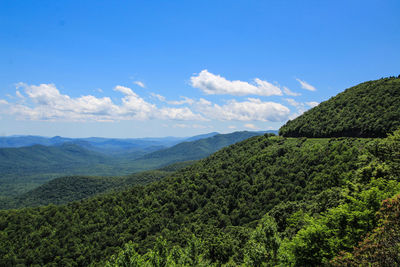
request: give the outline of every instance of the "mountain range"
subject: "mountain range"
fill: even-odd
[[[207,156],[226,146],[256,135],[260,135],[265,132],[237,132],[229,134],[220,134],[212,133],[189,138],[189,141],[180,143],[171,147],[152,152],[142,153],[132,152],[121,153],[117,155],[113,154],[102,153],[92,149],[88,149],[86,145],[82,145],[82,140],[76,140],[72,143],[70,139],[57,137],[48,139],[41,138],[37,139],[28,137],[29,142],[36,140],[52,140],[53,146],[35,145],[24,147],[0,148],[0,196],[14,197],[19,194],[24,193],[56,177],[71,175],[119,176],[147,170],[160,168],[179,161],[197,160]],[[106,141],[101,138],[91,138],[91,142],[120,144],[113,139]],[[142,146],[150,142],[156,142],[150,138],[143,141]],[[18,137],[20,144],[25,143],[22,137]],[[167,138],[162,140],[169,140],[177,138]]]
[[[400,77],[389,77],[350,88],[289,122],[280,129],[280,137],[267,134],[251,137],[223,148],[209,156],[180,168],[149,184],[129,186],[124,190],[94,195],[89,198],[58,205],[0,211],[0,265],[111,266],[369,266],[396,266],[400,259],[400,217],[399,212],[400,178],[400,130],[397,126],[399,118],[394,116],[399,110]],[[180,154],[161,151],[146,155],[140,160]],[[196,148],[209,147],[196,140]],[[213,135],[211,143],[224,140]]]

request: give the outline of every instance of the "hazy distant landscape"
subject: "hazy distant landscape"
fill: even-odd
[[[12,137],[0,137],[0,143],[8,148],[0,148],[0,186],[0,197],[13,197],[32,189],[52,179],[63,176],[70,175],[122,176],[142,171],[160,168],[173,163],[201,159],[226,146],[243,140],[253,136],[264,134],[264,132],[238,132],[230,134],[223,134],[213,133],[185,138],[177,138],[171,137],[124,140],[100,138],[75,139],[58,137],[50,138],[28,136]],[[21,146],[25,144],[30,146]]]
[[[0,267],[42,266],[91,267],[275,266],[384,267],[400,265],[400,1],[292,1],[225,1],[62,1],[5,1],[0,4]]]
[[[131,156],[135,152],[115,154],[118,145],[128,143],[113,139],[113,152],[107,155],[109,146],[102,152],[90,150],[79,145],[82,140],[69,140],[48,146],[40,145],[1,149],[2,173],[7,173],[11,179],[1,178],[3,188],[16,189],[3,191],[0,225],[4,234],[1,238],[2,264],[11,265],[17,262],[29,265],[35,262],[60,264],[66,261],[79,265],[94,263],[102,265],[143,264],[158,260],[164,264],[205,265],[234,263],[247,265],[278,264],[298,266],[328,264],[339,266],[343,264],[365,263],[365,253],[371,255],[368,261],[396,261],[400,256],[396,249],[400,244],[393,240],[394,229],[400,228],[397,210],[400,191],[400,133],[398,129],[400,122],[400,77],[392,77],[363,83],[348,89],[284,125],[279,131],[280,137],[273,132],[236,132],[229,134],[212,133],[187,139],[180,143],[155,151],[150,151],[139,157]],[[76,175],[79,170],[95,173],[100,171],[115,172],[131,171],[137,173],[123,176],[105,177]],[[31,185],[32,177],[23,178],[24,173],[33,174],[43,179],[52,168],[60,174],[75,174],[54,179],[50,176]],[[345,111],[337,116],[322,117],[338,106]],[[86,252],[76,259],[75,253],[82,245]],[[379,99],[372,110],[366,102]],[[61,137],[47,139],[34,137],[42,142],[50,142]],[[311,128],[315,136],[322,132],[324,136],[309,138]],[[42,206],[43,207],[18,210],[14,208]],[[44,236],[46,241],[35,239],[35,235]],[[348,118],[365,118],[348,123]],[[362,94],[364,102],[354,102]],[[381,121],[380,117],[389,117],[390,121]],[[18,137],[18,142],[25,143],[24,137]],[[165,139],[150,140],[161,144]],[[382,251],[393,251],[383,257]],[[109,140],[102,139],[102,143],[111,144]],[[387,137],[381,138],[382,132],[387,132]],[[3,142],[12,145],[6,137]],[[15,137],[10,138],[18,146]],[[18,227],[18,232],[13,232],[14,227]],[[19,239],[20,234],[28,238]]]

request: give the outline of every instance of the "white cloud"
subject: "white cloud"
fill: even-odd
[[[284,99],[292,106],[296,108],[298,110],[294,113],[290,115],[292,116],[289,117],[291,120],[301,115],[311,107],[311,108],[316,106],[320,103],[314,101],[302,103],[303,102],[298,102],[293,99],[289,98]]]
[[[146,101],[134,92],[130,88],[118,85],[113,90],[122,93],[121,104],[117,105],[108,97],[99,98],[91,95],[82,96],[77,98],[73,98],[67,95],[61,94],[54,84],[46,84],[34,85],[18,84],[16,88],[24,88],[25,97],[21,92],[19,97],[25,99],[24,103],[10,103],[4,100],[0,100],[1,105],[7,107],[2,110],[2,113],[14,115],[21,119],[32,120],[52,120],[75,121],[89,121],[87,120],[102,121],[131,120],[162,119],[169,120],[206,120],[199,114],[194,114],[188,107],[180,108],[159,108],[155,105]]]
[[[163,108],[159,110],[159,114],[158,118],[162,119],[181,120],[206,120],[204,117],[198,114],[194,114],[188,107],[180,108],[171,108],[167,107],[169,108]]]
[[[194,100],[190,98],[182,96],[179,98],[182,98],[182,100],[168,101],[167,101],[165,97],[161,95],[153,93],[151,93],[151,96],[158,99],[159,101],[164,102],[171,105],[180,105],[187,104],[192,105],[194,102]]]
[[[230,129],[236,129],[238,127],[231,125],[227,127]]]
[[[305,105],[301,103],[296,101],[295,100],[290,98],[286,98],[285,100],[292,106],[297,107],[303,106]]]
[[[166,101],[166,98],[163,96],[155,93],[151,93],[151,96],[158,99],[159,101],[164,102]]]
[[[200,113],[204,114],[207,118],[221,120],[255,121],[283,121],[287,119],[290,111],[287,107],[281,104],[273,102],[263,102],[259,99],[253,98],[248,98],[247,101],[239,102],[235,100],[231,100],[226,104],[221,106],[217,104],[212,104],[211,102],[204,99],[200,99],[196,104],[195,107]]]
[[[133,83],[137,85],[142,88],[145,88],[146,87],[144,83],[140,81],[134,81]]]
[[[148,120],[152,119],[182,121],[208,121],[212,120],[223,121],[243,121],[249,124],[254,121],[282,122],[288,119],[290,114],[289,108],[282,104],[274,102],[265,102],[257,98],[247,98],[242,101],[233,99],[221,104],[213,103],[203,98],[196,100],[185,97],[175,101],[167,101],[165,97],[153,93],[152,96],[160,100],[166,106],[159,106],[144,99],[130,88],[119,85],[115,86],[113,90],[122,94],[116,103],[109,97],[98,97],[91,95],[85,95],[78,97],[74,97],[61,93],[54,84],[44,84],[36,85],[18,84],[16,91],[18,98],[11,102],[0,100],[1,113],[15,116],[20,119],[30,120],[75,121],[108,121],[131,120]],[[315,102],[299,103],[292,99],[285,99],[289,104],[294,106],[301,112],[318,103]],[[192,128],[204,126],[191,124]],[[261,85],[262,81],[257,82]]]
[[[215,95],[223,94],[240,96],[247,95],[256,95],[265,96],[278,95],[282,95],[280,88],[266,81],[261,80],[257,78],[254,80],[254,84],[238,80],[230,81],[219,75],[212,74],[206,70],[202,70],[197,76],[193,76],[190,78],[191,84],[194,88],[198,88],[206,94]]]
[[[182,100],[176,101],[167,101],[168,104],[175,105],[180,105],[187,104],[192,105],[194,102],[194,100],[190,98],[181,96]]]
[[[292,92],[289,88],[285,87],[283,87],[283,91],[286,95],[293,96],[298,96],[302,95],[300,93]]]
[[[296,80],[300,83],[301,87],[301,88],[311,91],[316,91],[316,88],[305,81],[296,78]]]
[[[316,106],[320,104],[319,103],[314,101],[310,101],[312,102],[306,102],[307,105],[311,107],[311,108]]]
[[[244,127],[255,130],[259,129],[253,124],[249,123],[247,124],[245,124]]]
[[[22,99],[26,98],[17,90],[16,92],[16,96],[21,99]]]
[[[114,88],[114,91],[118,91],[124,94],[125,95],[129,95],[133,96],[136,95],[130,88],[118,85]]]

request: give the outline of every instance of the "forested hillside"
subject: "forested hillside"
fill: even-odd
[[[132,163],[135,168],[140,170],[157,168],[177,162],[192,160],[197,160],[208,156],[222,148],[255,136],[263,134],[263,132],[252,132],[245,131],[241,132],[235,132],[227,134],[219,134],[208,138],[187,142],[183,142],[170,148],[157,151],[148,154],[136,160]]]
[[[383,78],[379,80],[365,82],[348,89],[327,101],[321,103],[317,106],[295,119],[286,123],[280,130],[280,135],[288,137],[384,137],[400,127],[400,77]]]
[[[188,166],[194,163],[194,161],[186,161],[167,166],[164,168],[157,170],[141,172],[125,176],[109,177],[81,176],[69,176],[56,178],[32,190],[12,198],[5,199],[0,202],[0,209],[21,208],[53,204],[57,205],[83,199],[102,193],[113,191],[121,191],[129,187],[136,185],[144,185],[159,180],[173,172]]]
[[[398,86],[400,78],[388,78],[362,84],[349,89],[282,127],[280,133],[284,135],[304,136],[298,138],[275,136],[268,134],[253,137],[225,148],[181,170],[181,163],[163,168],[160,173],[177,170],[146,186],[135,186],[58,206],[52,205],[42,207],[0,211],[0,266],[30,265],[79,266],[97,265],[116,266],[265,266],[361,266],[371,264],[386,266],[398,266],[400,241],[398,233],[400,182],[400,129],[394,130],[399,124]],[[181,151],[190,151],[196,155],[226,143],[220,135],[208,139],[180,145],[149,156],[150,164],[164,164],[163,158],[179,159]],[[71,183],[66,178],[54,182],[65,190],[76,183],[104,192],[98,183],[101,178],[78,179]],[[330,138],[308,138],[303,135],[311,137],[326,136]],[[350,111],[361,116],[356,120]],[[338,137],[346,133],[354,137]]]
[[[116,194],[106,195],[62,206],[53,206],[31,209],[2,211],[0,225],[2,234],[0,238],[2,264],[37,264],[42,265],[46,263],[86,265],[95,262],[103,262],[130,240],[135,244],[130,251],[144,253],[155,245],[164,242],[166,252],[172,250],[172,245],[178,245],[182,251],[192,244],[199,254],[188,253],[195,258],[199,257],[206,263],[255,262],[260,255],[252,255],[253,246],[259,246],[275,256],[266,260],[299,265],[310,262],[316,264],[329,260],[342,250],[349,250],[360,241],[362,236],[376,226],[375,213],[379,208],[380,201],[399,192],[400,188],[393,175],[396,161],[384,160],[394,158],[388,147],[400,146],[395,139],[380,140],[346,138],[338,139],[290,139],[267,136],[253,138],[226,148],[203,160],[158,182],[145,187],[138,187]],[[268,228],[270,223],[274,224],[279,241],[273,252],[257,238],[257,224],[266,213],[266,225],[261,224],[259,229]],[[313,240],[316,233],[320,241]],[[348,228],[352,231],[339,231]],[[326,214],[322,218],[317,214]]]
[[[107,175],[107,170],[106,165],[111,163],[109,158],[101,154],[87,150],[77,145],[68,143],[60,146],[50,146],[36,145],[28,147],[14,148],[0,148],[0,196],[13,196],[24,192],[46,182],[51,179],[61,175],[78,174],[85,175],[94,174],[100,174]]]
[[[215,152],[221,148],[253,136],[263,134],[260,132],[234,132],[236,133],[215,135],[214,133],[192,137],[190,142],[184,142],[158,152],[151,153],[144,157],[136,152],[123,154],[116,156],[93,151],[88,149],[84,146],[74,143],[64,143],[58,146],[50,146],[36,145],[28,147],[12,148],[0,148],[0,197],[5,197],[10,198],[25,193],[54,178],[69,175],[119,176],[147,170],[156,169],[178,162],[201,159]],[[104,142],[100,137],[100,141],[92,137],[91,142]],[[151,138],[146,141],[153,142]],[[212,136],[202,139],[201,137]]]

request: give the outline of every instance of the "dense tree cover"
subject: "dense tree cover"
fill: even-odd
[[[330,262],[335,266],[360,266],[364,265],[383,266],[398,266],[400,263],[400,195],[397,195],[390,199],[386,199],[382,204],[380,209],[375,219],[379,221],[378,226],[365,237],[363,241],[358,244],[352,252],[343,251]],[[377,153],[379,158],[383,163],[378,169],[381,176],[389,176],[387,180],[398,181],[400,176],[400,130],[388,137],[383,146],[379,147]]]
[[[109,158],[99,153],[93,152],[73,144],[65,144],[60,146],[53,146],[49,147],[41,145],[36,145],[28,147],[14,148],[0,148],[0,195],[7,196],[13,196],[31,189],[45,182],[58,176],[72,174],[85,174],[90,175],[102,174],[106,171]]]
[[[361,243],[350,252],[342,252],[329,263],[334,266],[365,266],[369,265],[374,266],[400,266],[400,194],[392,198],[384,201],[380,210],[377,215],[377,219],[379,220],[379,225],[369,234],[365,238]]]
[[[120,191],[135,185],[144,185],[159,180],[177,170],[193,164],[195,162],[184,162],[165,167],[161,170],[147,171],[120,177],[104,177],[82,176],[67,176],[54,179],[34,189],[16,197],[5,199],[0,204],[0,209],[6,209],[37,206],[53,204],[57,205],[83,199],[102,193],[113,191]]]
[[[157,168],[177,162],[192,160],[197,160],[208,156],[222,148],[255,136],[262,135],[262,132],[253,132],[244,131],[240,132],[235,132],[227,134],[219,134],[203,139],[187,142],[180,143],[172,147],[147,154],[131,163],[138,169],[144,168]]]
[[[399,78],[387,78],[361,84],[346,91],[284,126],[280,133],[287,136],[340,136],[383,137],[389,132],[394,132],[385,138],[290,138],[267,135],[254,137],[223,149],[205,159],[145,186],[135,186],[123,191],[108,193],[63,205],[0,211],[0,266],[29,265],[46,266],[85,266],[89,265],[126,266],[236,266],[301,266],[342,265],[357,266],[370,264],[385,265],[399,265],[399,235],[400,197],[386,200],[400,193],[400,130],[394,131],[399,125]],[[158,161],[161,165],[163,151],[148,157],[150,165]],[[166,156],[177,159],[186,145]],[[158,172],[179,170],[180,163]],[[200,146],[192,146],[204,153],[201,148],[209,146],[199,142]],[[92,183],[95,188],[99,178],[81,183]],[[211,143],[212,148],[219,143]]]
[[[297,249],[312,231],[306,230],[313,223],[306,220],[318,220],[318,214],[328,213],[348,199],[346,194],[353,183],[362,188],[370,186],[372,174],[371,162],[380,160],[372,152],[380,150],[376,140],[351,138],[329,139],[283,138],[266,135],[252,138],[224,149],[201,161],[159,181],[144,187],[138,186],[119,193],[108,194],[62,206],[51,206],[18,210],[0,211],[0,265],[30,264],[83,265],[103,262],[112,255],[118,253],[125,243],[132,242],[137,253],[144,256],[156,243],[157,238],[163,237],[169,250],[176,246],[186,249],[194,235],[202,244],[201,259],[207,262],[220,264],[235,263],[254,263],[267,260],[272,264],[276,261],[296,264],[296,257],[307,259],[307,249],[299,254]],[[337,245],[338,250],[348,249],[352,241],[344,247]],[[253,253],[255,248],[261,253]],[[265,222],[261,219],[267,214]]]
[[[327,101],[323,102],[294,120],[287,122],[280,130],[280,135],[288,137],[385,137],[387,133],[391,133],[400,126],[400,76],[398,77],[382,78],[382,79],[363,83],[348,89]]]
[[[340,191],[341,202],[338,206],[328,209],[324,212],[315,213],[316,209],[312,207],[320,201],[303,205],[295,205],[302,208],[290,214],[286,230],[278,235],[275,221],[267,215],[260,221],[256,229],[251,232],[243,250],[244,266],[318,266],[322,265],[345,266],[397,266],[400,262],[400,238],[399,234],[400,196],[380,202],[384,199],[400,192],[399,176],[400,172],[400,129],[384,140],[378,140],[367,144],[366,151],[359,156],[359,161],[369,163],[362,166],[354,173],[353,179],[347,181]],[[367,236],[356,248],[352,249],[366,234]],[[158,266],[149,261],[143,261],[151,266]],[[292,231],[298,227],[300,221],[301,226],[299,231]],[[155,255],[151,249],[146,255]],[[329,262],[340,251],[340,255]],[[113,262],[115,266],[122,266],[117,262]],[[269,214],[276,214],[272,209]],[[375,215],[380,208],[379,214]]]
[[[137,245],[130,242],[126,244],[124,248],[114,255],[106,262],[105,266],[109,267],[116,266],[204,266],[220,266],[220,264],[206,259],[206,255],[210,253],[208,246],[200,239],[193,235],[187,241],[185,247],[170,244],[162,237],[158,237],[153,248],[148,250],[144,255],[138,253]],[[277,230],[276,223],[272,217],[266,215],[260,221],[256,228],[248,231],[249,237],[245,245],[244,252],[244,265],[249,266],[275,266],[277,263],[277,254],[280,241]],[[238,265],[232,259],[225,265],[232,266]]]
[[[139,157],[138,153],[128,153],[117,156],[112,156],[92,151],[85,146],[73,143],[64,143],[59,146],[49,146],[37,145],[29,147],[13,148],[0,148],[0,196],[14,197],[33,189],[46,182],[57,177],[71,175],[78,176],[87,175],[104,176],[127,175],[136,172],[160,168],[173,163],[191,160],[197,160],[205,157],[228,145],[238,142],[253,136],[260,135],[262,132],[237,132],[229,134],[220,134],[216,135],[214,133],[192,137],[190,142],[185,142],[159,152],[150,153],[145,157]],[[117,141],[107,140],[113,144]],[[100,141],[107,142],[100,138]],[[197,138],[208,137],[201,139]]]

